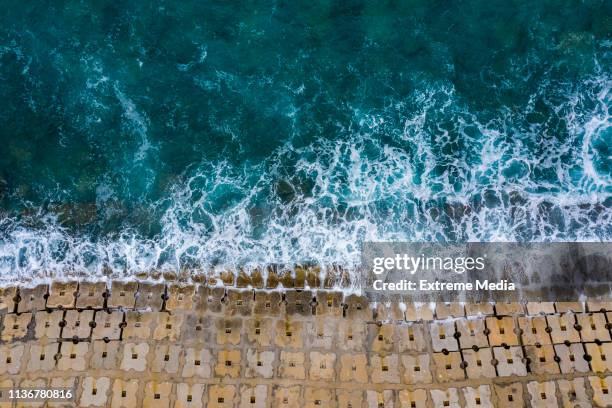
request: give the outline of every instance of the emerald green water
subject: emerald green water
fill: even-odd
[[[24,2],[3,1],[0,28],[0,271],[7,280],[80,272],[94,275],[110,270],[122,275],[150,269],[200,268],[307,262],[355,264],[363,240],[488,241],[608,241],[612,238],[611,71],[612,3],[603,1],[542,1],[482,2],[401,1],[229,2]]]

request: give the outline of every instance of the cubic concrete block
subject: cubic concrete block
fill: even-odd
[[[252,290],[242,290],[228,289],[226,295],[226,315],[233,315],[248,316],[252,313],[253,307],[253,299],[254,295]]]
[[[272,378],[274,374],[274,365],[275,355],[274,351],[262,351],[255,349],[248,349],[246,356],[246,364],[245,377],[250,378],[258,377],[263,378]]]
[[[368,342],[370,346],[369,349],[374,352],[389,352],[396,351],[397,340],[395,338],[395,324],[383,324],[374,324],[368,325]]]
[[[555,313],[554,302],[528,302],[526,308],[527,306],[527,314],[530,315],[553,314]]]
[[[236,397],[236,387],[233,385],[209,385],[208,401],[207,408],[233,408]]]
[[[323,292],[318,292],[316,295],[316,306],[315,311],[316,315],[320,316],[331,317],[342,317],[343,311],[342,302],[342,298],[343,294],[340,292],[329,292],[325,291]]]
[[[586,349],[586,353],[590,358],[591,371],[598,373],[612,372],[612,343],[586,343],[584,345]]]
[[[443,408],[447,407],[454,408],[460,408],[461,406],[459,400],[459,394],[457,388],[450,388],[446,389],[434,389],[430,390],[430,393],[434,408]]]
[[[442,382],[459,381],[465,379],[465,373],[462,362],[461,353],[459,352],[448,352],[446,353],[433,353],[433,360],[435,369],[435,373],[437,382]]]
[[[399,369],[399,358],[397,354],[392,354],[388,355],[370,355],[371,382],[375,384],[380,384],[385,383],[392,384],[396,384],[400,382]]]
[[[561,373],[566,374],[580,372],[589,372],[589,363],[584,357],[585,354],[581,343],[575,343],[568,346],[564,344],[555,344],[554,347],[558,362],[559,362]]]
[[[141,310],[160,311],[162,307],[165,295],[165,286],[162,284],[154,284],[141,282],[138,287],[138,291],[135,296],[135,308]]]
[[[22,363],[22,359],[24,355],[25,348],[24,344],[18,343],[16,344],[8,344],[0,345],[0,376],[16,375],[20,372]]]
[[[87,370],[88,366],[87,362],[88,360],[87,355],[89,351],[89,347],[90,343],[84,342],[80,342],[75,344],[71,342],[63,342],[59,351],[59,358],[57,361],[57,370],[64,371],[73,371],[78,372]]]
[[[276,328],[275,344],[281,348],[296,349],[302,348],[304,344],[302,331],[303,327],[303,322],[294,320],[285,319],[277,321]]]
[[[16,287],[5,287],[0,289],[0,315],[8,313],[11,313],[15,311],[16,301],[18,299],[17,292],[18,292]]]
[[[465,316],[465,312],[463,304],[458,302],[438,302],[436,304],[435,311],[436,319],[442,320],[446,319],[450,317],[456,318]]]
[[[600,301],[592,300],[587,302],[587,308],[589,312],[603,312],[612,311],[612,301]]]
[[[537,408],[557,408],[558,404],[556,396],[556,386],[554,381],[546,381],[542,382],[532,381],[527,383],[527,388],[530,398],[532,407]]]
[[[400,322],[405,320],[404,311],[402,308],[400,308],[399,302],[377,302],[375,309],[375,316],[377,321],[384,322]]]
[[[76,307],[80,309],[88,309],[86,308],[101,309],[104,307],[105,298],[107,294],[106,282],[80,282],[76,296]]]
[[[168,382],[164,382],[150,381],[145,384],[144,390],[143,405],[142,403],[143,408],[160,408],[164,407],[168,408],[170,407],[170,403],[172,388],[172,383]]]
[[[400,390],[398,394],[399,394],[399,408],[424,408],[428,407],[428,394],[426,390],[422,389],[417,389],[413,391],[407,390]]]
[[[612,341],[608,328],[605,313],[580,313],[576,315],[577,323],[580,328],[580,335],[582,342],[593,342],[597,341],[604,342],[608,342]]]
[[[364,403],[364,398],[362,390],[353,390],[337,389],[336,392],[338,404],[338,408],[361,408]]]
[[[364,384],[368,382],[368,362],[366,354],[342,354],[340,357],[340,370],[339,379],[341,382],[352,383],[357,383]]]
[[[220,318],[215,320],[216,334],[216,343],[221,346],[230,345],[237,345],[240,343],[243,320],[240,318]]]
[[[106,406],[110,387],[110,378],[106,377],[93,377],[89,376],[84,378],[81,388],[81,392],[79,402],[79,407],[91,407],[89,406],[101,407]]]
[[[459,346],[455,334],[456,331],[454,321],[449,320],[447,321],[437,321],[430,323],[430,332],[433,350],[436,352],[447,351],[455,351],[459,350]]]
[[[311,316],[313,313],[313,292],[306,290],[307,291],[293,290],[289,290],[285,292],[285,310],[288,315],[294,315]]]
[[[514,318],[509,316],[503,317],[498,316],[496,317],[491,316],[486,318],[486,326],[489,332],[488,337],[490,346],[517,346],[519,343]]]
[[[255,315],[278,315],[280,312],[280,306],[282,301],[282,297],[280,292],[272,291],[273,292],[261,291],[257,291],[255,294],[255,298],[254,307],[253,311]]]
[[[79,386],[77,377],[52,377],[49,382],[49,387],[53,389],[61,389],[72,390],[73,394],[72,398],[67,400],[47,401],[47,408],[64,408],[73,407],[76,401],[76,395],[78,384]]]
[[[245,320],[244,324],[245,324],[246,339],[248,343],[261,347],[267,347],[271,345],[274,337],[274,325],[272,319],[268,318],[253,317]]]
[[[505,408],[522,408],[526,406],[524,402],[523,387],[521,383],[513,383],[511,384],[494,384],[493,386],[495,393],[496,407]]]
[[[95,324],[93,328],[91,336],[93,340],[103,339],[112,340],[119,340],[121,336],[122,325],[124,317],[124,313],[121,311],[112,311],[97,311],[95,315]]]
[[[307,345],[311,348],[328,350],[332,348],[333,342],[337,328],[338,322],[335,318],[329,317],[321,318],[317,317],[310,321],[306,322],[306,332]]]
[[[456,329],[459,334],[459,344],[461,349],[467,349],[477,347],[477,348],[488,347],[489,344],[485,329],[485,322],[484,318],[469,318],[467,319],[458,319],[456,322]]]
[[[62,338],[67,339],[86,339],[90,337],[94,320],[94,310],[85,310],[81,311],[75,310],[67,310],[64,317],[64,326],[62,330]]]
[[[466,408],[471,408],[492,407],[493,403],[490,386],[488,385],[481,385],[477,387],[466,387],[462,389],[463,393],[464,399],[466,403]]]
[[[464,305],[466,314],[466,316],[485,316],[494,314],[494,307],[493,303],[487,302],[480,303],[467,303]]]
[[[133,309],[135,306],[136,298],[136,294],[138,291],[138,283],[133,281],[128,282],[112,281],[111,288],[107,298],[107,307],[112,308]]]
[[[203,398],[205,391],[205,385],[197,383],[193,384],[187,383],[178,383],[176,386],[176,393],[174,407],[177,408],[204,408]]]
[[[268,390],[266,385],[258,385],[254,386],[242,385],[240,388],[240,401],[238,407],[241,408],[268,408],[268,403],[267,394]]]
[[[468,379],[480,379],[484,378],[491,379],[496,377],[496,370],[492,363],[492,356],[490,348],[481,348],[477,350],[467,349],[462,351],[466,373]]]
[[[500,377],[519,376],[526,376],[527,372],[526,365],[524,360],[522,351],[520,347],[493,347],[493,354],[494,358],[497,362],[497,372]]]
[[[196,287],[191,284],[170,284],[167,289],[167,298],[165,306],[166,310],[171,312],[180,311],[189,311],[193,309],[194,303],[194,299]]]
[[[217,351],[217,363],[215,367],[215,373],[217,377],[222,377],[239,378],[241,371],[241,350],[237,349],[229,350],[225,349]]]
[[[309,356],[310,358],[310,365],[309,376],[310,380],[315,381],[325,380],[326,381],[335,381],[335,369],[336,357],[335,353],[324,353],[316,351],[311,351]]]
[[[32,313],[24,313],[22,314],[7,314],[3,316],[2,323],[2,333],[1,337],[2,341],[6,342],[10,342],[19,339],[23,339],[27,334],[28,330],[28,326],[32,319]]]
[[[525,355],[528,361],[529,367],[531,372],[542,375],[549,374],[560,374],[560,369],[555,357],[555,352],[552,345],[546,345],[544,346],[524,346]]]
[[[225,309],[222,300],[225,295],[225,287],[210,287],[203,285],[198,285],[196,288],[196,293],[194,297],[194,302],[195,306],[194,309],[202,312],[206,311],[215,314],[220,313]]]
[[[337,334],[336,343],[341,350],[348,351],[361,351],[365,349],[365,340],[366,336],[365,331],[365,326],[352,319],[347,319],[339,322]]]
[[[55,368],[56,360],[56,356],[59,350],[59,343],[55,342],[45,343],[37,342],[35,343],[29,343],[28,360],[26,370],[28,373],[41,372],[47,372],[52,370]]]
[[[405,355],[401,355],[401,360],[403,368],[403,384],[428,384],[432,382],[433,378],[430,365],[430,354],[410,355]]]
[[[380,391],[372,390],[366,390],[366,406],[369,408],[382,408],[380,407],[389,408],[395,408],[395,394],[393,390],[384,390]]]
[[[557,313],[567,313],[565,312],[581,313],[585,311],[584,303],[580,302],[555,302],[555,309]]]
[[[40,284],[32,288],[20,288],[19,293],[19,302],[17,306],[17,313],[33,312],[45,310],[48,291],[48,285],[44,284]]]
[[[361,296],[355,295],[348,295],[344,300],[344,304],[345,314],[349,319],[364,320],[370,320],[372,317],[372,312],[369,307],[369,303],[367,298]]]
[[[593,392],[592,397],[595,407],[608,407],[612,406],[612,377],[609,376],[604,378],[595,376],[589,376],[588,378],[589,384]]]
[[[64,324],[64,310],[51,310],[49,311],[41,311],[35,312],[34,319],[34,334],[36,339],[59,339],[61,336],[62,327]]]
[[[126,371],[133,370],[138,372],[142,372],[146,370],[147,366],[147,357],[149,350],[149,345],[146,343],[123,343],[123,354],[120,369]]]
[[[434,319],[434,311],[428,303],[421,303],[415,302],[406,304],[405,318],[408,322],[431,321]]]
[[[534,346],[539,345],[550,345],[552,342],[549,332],[548,324],[545,316],[519,316],[518,321],[519,327],[521,331],[521,338],[524,345],[530,345]]]
[[[281,350],[280,355],[280,362],[278,370],[278,376],[281,378],[285,378],[299,380],[305,380],[305,358],[304,353],[300,352],[292,352]]]
[[[566,342],[575,343],[580,343],[580,335],[575,327],[576,321],[573,313],[567,313],[562,315],[552,315],[546,316],[551,338],[554,344],[558,344]]]
[[[399,353],[409,352],[421,352],[426,350],[428,341],[426,340],[425,333],[425,328],[423,323],[409,323],[407,324],[400,324],[396,325],[396,330],[398,341]]]
[[[302,408],[301,401],[302,403],[301,394],[301,386],[278,386],[278,385],[273,388],[273,407],[294,408]]]
[[[194,313],[189,313],[185,314],[184,324],[182,325],[181,342],[183,344],[189,345],[194,344],[210,344],[215,341],[213,334],[217,330],[213,327],[214,323],[208,315],[197,312]]]
[[[156,314],[156,321],[153,326],[153,340],[159,340],[176,341],[179,339],[184,318],[184,314],[170,314],[161,312]]]
[[[332,390],[324,388],[320,388],[306,387],[304,391],[305,408],[309,408],[328,407],[326,408],[336,407],[335,396]]]
[[[157,344],[154,350],[153,359],[151,363],[151,371],[157,373],[174,374],[179,372],[179,361],[181,354],[181,346],[177,344]]]
[[[206,379],[211,378],[212,374],[212,360],[213,360],[211,352],[206,348],[202,347],[192,348],[185,348],[185,360],[181,376],[185,378],[193,377],[193,376]]]
[[[49,289],[49,295],[46,303],[46,307],[51,308],[62,308],[66,309],[75,307],[76,295],[78,291],[78,282],[62,282],[54,281]]]
[[[151,338],[153,322],[156,318],[156,313],[152,312],[131,311],[127,311],[125,315],[125,323],[123,328],[122,337],[124,340],[135,339],[141,339],[143,340]]]
[[[139,397],[138,393],[140,384],[140,381],[136,379],[129,380],[120,378],[114,380],[112,387],[110,408],[130,408],[138,406]]]
[[[560,379],[557,382],[562,405],[563,408],[588,408],[592,407],[589,396],[587,394],[585,378],[575,378],[570,380]]]
[[[121,344],[119,341],[110,341],[108,342],[100,340],[94,340],[91,344],[91,354],[89,368],[93,370],[113,370],[118,369],[119,365],[120,348]]]
[[[516,302],[499,302],[495,304],[495,314],[499,316],[506,316],[521,315],[525,312],[523,304]]]

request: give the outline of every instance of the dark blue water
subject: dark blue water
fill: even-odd
[[[351,265],[358,261],[360,243],[367,240],[484,241],[606,241],[612,239],[612,138],[611,117],[612,3],[603,1],[446,2],[430,1],[200,2],[3,2],[0,25],[0,271],[5,280],[75,273],[129,275],[140,271],[311,262]]]

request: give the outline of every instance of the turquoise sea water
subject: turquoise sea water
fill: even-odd
[[[129,275],[137,271],[311,262],[352,265],[359,260],[359,245],[365,240],[474,241],[608,241],[612,239],[612,91],[612,2],[600,1],[247,1],[20,2],[4,0],[0,22],[0,271],[3,281],[69,273]]]

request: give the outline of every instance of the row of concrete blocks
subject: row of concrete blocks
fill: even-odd
[[[590,311],[591,312],[612,311],[612,302],[557,302],[499,303],[495,304],[489,303],[464,304],[458,303],[438,303],[433,310],[430,305],[400,301],[372,303],[365,297],[353,295],[344,296],[341,292],[322,290],[297,290],[275,291],[239,289],[199,284],[155,284],[140,282],[112,282],[109,288],[105,282],[55,282],[50,285],[41,285],[31,288],[8,287],[0,289],[0,313],[23,313],[55,308],[72,309],[125,309],[179,311],[208,311],[214,313],[249,315],[253,314],[294,314],[307,316],[327,314],[378,320],[428,320],[479,315],[532,315]]]
[[[138,406],[161,408],[165,407],[184,408],[266,408],[270,407],[299,408],[478,408],[484,407],[519,408],[527,407],[548,408],[565,407],[569,408],[606,407],[612,406],[612,377],[592,376],[553,380],[519,382],[504,384],[461,385],[448,388],[389,389],[357,388],[334,388],[332,384],[319,385],[311,384],[212,384],[185,382],[150,381],[103,376],[55,377],[23,380],[17,385],[10,378],[0,382],[1,387],[41,388],[45,387],[70,388],[76,391],[73,402],[48,402],[46,407],[97,407],[130,408]],[[21,403],[17,407],[42,407],[43,403]],[[9,407],[11,403],[0,403],[0,407]]]

